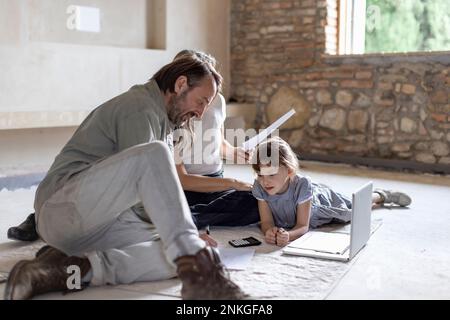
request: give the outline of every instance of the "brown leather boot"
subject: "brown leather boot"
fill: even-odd
[[[235,283],[230,280],[223,265],[221,264],[219,256],[214,248],[209,246],[199,251],[196,255],[179,257],[176,261],[178,275],[182,282],[182,287],[181,294],[183,299],[190,300],[214,300],[212,299],[225,300],[247,299],[250,297],[242,291]]]
[[[45,245],[39,249],[36,253],[35,256],[36,258],[43,254],[44,253],[48,250],[53,250],[54,248],[48,245]]]
[[[87,258],[81,258],[73,256],[70,257],[55,248],[50,247],[33,260],[24,260],[20,261],[14,266],[9,275],[5,289],[4,300],[18,300],[29,299],[36,295],[56,291],[69,291],[67,284],[67,280],[71,275],[67,268],[72,265],[77,265],[80,269],[81,277],[87,274],[91,267]]]

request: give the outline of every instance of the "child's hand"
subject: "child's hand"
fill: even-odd
[[[284,246],[288,244],[289,240],[289,235],[288,231],[284,230],[283,228],[279,228],[277,233],[276,236],[276,242],[277,246]]]
[[[218,245],[218,244],[212,237],[205,233],[201,233],[203,234],[199,234],[199,237],[204,241],[205,241],[207,246],[217,247]]]
[[[273,228],[268,229],[265,234],[265,239],[267,243],[272,244],[276,244],[276,237],[278,229],[277,227],[273,227]]]

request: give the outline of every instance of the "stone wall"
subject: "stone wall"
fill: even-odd
[[[235,101],[256,104],[259,114],[254,124],[257,128],[264,127],[292,107],[298,111],[295,117],[284,126],[281,135],[300,153],[309,158],[329,156],[382,159],[421,164],[427,170],[450,168],[450,53],[386,54],[372,55],[336,56],[337,20],[337,9],[336,0],[282,0],[233,0],[231,14],[231,96]]]

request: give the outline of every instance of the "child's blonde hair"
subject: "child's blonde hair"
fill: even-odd
[[[276,136],[269,139],[263,143],[259,144],[253,156],[252,167],[255,172],[258,173],[260,172],[261,166],[284,166],[291,170],[295,173],[299,166],[299,162],[296,155],[291,148],[287,142],[280,138]]]

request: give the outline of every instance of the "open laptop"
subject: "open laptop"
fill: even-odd
[[[366,245],[371,233],[371,214],[373,183],[369,182],[354,193],[352,195],[352,204],[351,227],[350,234],[339,232],[332,232],[310,231],[298,239],[292,242],[283,249],[284,254],[295,255],[345,261],[349,261]]]

